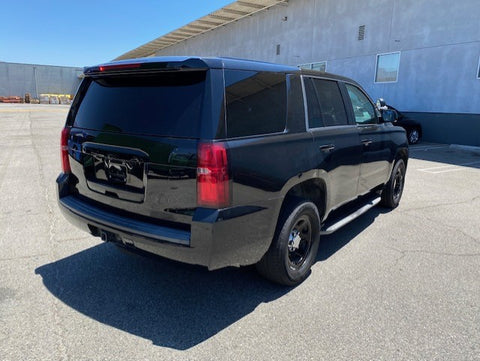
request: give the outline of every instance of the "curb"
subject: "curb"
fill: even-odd
[[[449,147],[450,149],[455,150],[465,151],[472,152],[472,153],[480,155],[480,147],[475,146],[471,146],[455,144],[451,144]]]

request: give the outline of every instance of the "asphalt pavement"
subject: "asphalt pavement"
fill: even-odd
[[[55,179],[60,171],[59,138],[69,107],[58,105],[19,105],[3,104],[0,110],[0,360],[392,360],[480,360],[480,155],[444,145],[422,143],[412,148],[401,206],[392,211],[377,207],[333,235],[322,237],[317,261],[308,279],[296,288],[279,287],[260,278],[252,267],[226,269],[210,272],[201,267],[185,265],[156,257],[143,257],[119,252],[115,247],[74,228],[61,216],[56,203]]]

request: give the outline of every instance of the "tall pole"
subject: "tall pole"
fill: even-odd
[[[38,100],[39,98],[38,92],[37,85],[38,87],[37,82],[37,74],[36,70],[37,70],[36,66],[33,67],[34,77],[35,92],[35,96]]]

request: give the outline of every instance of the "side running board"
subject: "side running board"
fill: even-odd
[[[366,204],[352,213],[341,219],[335,223],[331,225],[327,225],[322,228],[319,235],[327,235],[332,233],[336,231],[352,221],[362,215],[375,206],[381,202],[381,196],[370,201]]]

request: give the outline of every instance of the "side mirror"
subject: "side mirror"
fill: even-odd
[[[386,122],[393,122],[398,119],[398,117],[397,113],[393,110],[389,109],[384,109],[386,110],[382,110],[382,117],[385,123]]]
[[[386,109],[387,105],[383,98],[379,98],[376,102],[377,107],[379,110]]]

